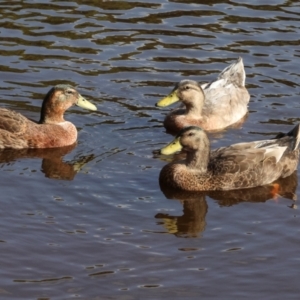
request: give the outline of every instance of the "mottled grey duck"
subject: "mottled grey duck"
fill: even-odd
[[[210,151],[210,143],[206,134],[201,128],[194,126],[184,128],[177,136],[175,140],[161,150],[161,154],[171,154],[182,149],[188,154],[185,161],[173,162],[163,167],[159,176],[160,183],[175,188],[190,191],[229,190],[247,188],[265,185],[271,183],[277,179],[286,177],[292,174],[297,167],[299,155],[300,125],[298,124],[289,132],[285,134],[279,134],[273,139],[241,143],[235,144]]]

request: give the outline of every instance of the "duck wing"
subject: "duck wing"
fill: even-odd
[[[246,107],[250,99],[250,96],[247,90],[243,87],[241,88],[231,83],[228,84],[223,78],[219,80],[215,81],[210,85],[203,89],[205,97],[204,110],[205,108],[214,107],[220,109],[219,105],[225,107],[223,108],[228,110],[228,106],[241,105]]]
[[[237,121],[247,113],[247,105],[250,99],[250,95],[245,87],[245,80],[246,76],[242,58],[240,57],[237,61],[226,68],[219,74],[217,80],[207,83],[201,85],[205,96],[205,101],[203,109],[203,115],[212,116],[217,116],[226,120],[228,119]]]
[[[7,109],[1,108],[0,111],[0,127],[1,135],[5,132],[14,134],[19,135],[21,135],[25,133],[27,129],[27,126],[28,122],[32,122],[24,116],[17,112]]]
[[[299,153],[298,147],[300,140],[300,126],[299,124],[286,134],[280,134],[274,139],[234,144],[230,146],[216,149],[211,152],[211,158],[209,166],[213,173],[220,175],[229,173],[234,174],[245,172],[255,172],[259,174],[275,173],[280,172],[282,177],[286,177],[294,171],[297,166]]]
[[[242,152],[238,150],[222,149],[224,151],[214,152],[209,165],[209,169],[215,174],[219,175],[238,174],[250,172],[256,169],[258,174],[260,171],[259,169],[261,164],[268,161],[268,165],[273,164],[270,167],[276,168],[277,163],[279,162],[283,154],[287,147],[275,147],[271,148],[247,149]]]

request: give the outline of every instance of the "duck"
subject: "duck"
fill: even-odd
[[[163,124],[169,133],[177,133],[183,128],[189,126],[199,126],[207,131],[219,131],[244,119],[247,115],[250,96],[245,86],[246,74],[244,68],[243,60],[240,56],[235,62],[227,67],[221,72],[216,80],[209,83],[201,84],[193,80],[185,79],[176,84],[174,88],[170,94],[156,103],[156,107],[166,107],[178,101],[182,102],[185,108],[181,107],[172,111],[166,116]]]
[[[10,109],[0,108],[0,149],[14,149],[37,148],[52,148],[68,146],[74,144],[77,139],[77,130],[74,124],[64,120],[64,112],[71,106],[76,105],[92,111],[96,111],[97,107],[80,95],[76,89],[67,84],[58,84],[50,89],[43,101],[40,116],[40,120],[37,122],[31,120],[19,113]]]
[[[281,133],[272,139],[240,143],[215,149],[210,151],[210,142],[205,132],[202,128],[195,126],[190,126],[183,129],[180,132],[172,142],[160,150],[161,154],[165,155],[169,155],[181,150],[186,151],[186,157],[184,160],[171,162],[163,167],[160,173],[159,178],[160,185],[168,186],[174,189],[189,191],[222,191],[249,188],[270,184],[278,179],[287,177],[293,173],[297,168],[299,156],[300,124],[298,124],[292,130],[285,134]]]

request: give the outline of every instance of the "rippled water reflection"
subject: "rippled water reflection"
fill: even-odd
[[[300,264],[298,235],[300,224],[296,198],[299,192],[297,172],[282,183],[279,195],[274,195],[269,187],[228,194],[192,194],[175,195],[159,189],[158,173],[167,159],[151,153],[172,139],[162,128],[162,120],[169,109],[161,110],[154,106],[157,100],[168,93],[176,82],[184,78],[191,78],[203,82],[213,80],[220,71],[239,56],[243,57],[247,75],[246,84],[251,96],[248,117],[242,128],[232,129],[210,135],[213,147],[272,136],[279,131],[287,131],[299,121],[299,33],[300,7],[298,1],[201,1],[112,1],[16,1],[0,2],[1,28],[0,50],[1,84],[1,106],[14,109],[33,119],[38,119],[42,99],[51,86],[64,82],[76,86],[80,93],[98,106],[98,112],[91,113],[75,108],[69,110],[65,117],[76,124],[79,131],[78,145],[73,149],[62,149],[57,152],[41,151],[1,153],[0,175],[2,190],[0,219],[1,277],[0,293],[4,299],[162,299],[210,298],[235,299],[248,298],[297,299],[300,292],[297,277]]]

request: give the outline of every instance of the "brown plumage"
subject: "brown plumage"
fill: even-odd
[[[165,128],[169,131],[173,132],[177,132],[183,128],[189,126],[199,126],[204,129],[210,131],[220,130],[238,122],[247,114],[247,107],[250,97],[249,93],[245,87],[245,73],[242,58],[239,58],[236,62],[229,66],[221,72],[216,80],[210,83],[206,83],[201,85],[195,81],[191,80],[183,80],[179,82],[168,96],[158,102],[155,106],[164,107],[176,102],[180,101],[184,104],[185,108],[176,109],[166,116],[164,123]]]
[[[81,96],[75,89],[68,85],[61,84],[54,87],[48,92],[44,99],[42,106],[40,120],[38,123],[30,120],[19,113],[8,109],[0,108],[0,149],[13,148],[13,149],[32,148],[46,148],[61,147],[71,145],[77,140],[77,129],[72,123],[64,120],[64,112],[73,105],[77,105],[90,110],[97,110],[96,106],[91,103]]]
[[[183,161],[170,163],[161,170],[159,179],[162,184],[175,188],[190,191],[229,190],[247,188],[265,185],[271,183],[281,177],[286,177],[292,174],[297,167],[299,156],[300,126],[299,124],[288,133],[279,135],[274,139],[235,144],[210,151],[210,145],[208,137],[201,128],[193,126],[185,128],[181,131],[173,142],[160,151],[164,154],[170,154],[182,149],[187,152],[187,158]]]

